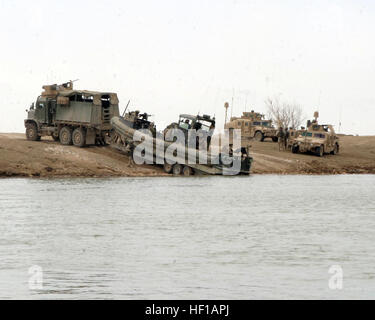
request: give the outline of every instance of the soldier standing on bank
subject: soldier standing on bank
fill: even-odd
[[[284,138],[285,148],[283,149],[287,150],[288,149],[288,145],[290,133],[288,129],[289,128],[285,128],[285,140]]]
[[[279,127],[278,131],[277,132],[278,141],[279,151],[283,150],[281,149],[285,150],[285,135],[284,131],[282,127]]]

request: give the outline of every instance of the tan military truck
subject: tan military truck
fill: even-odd
[[[240,129],[243,139],[254,139],[257,141],[263,142],[267,138],[271,138],[275,142],[279,141],[276,135],[277,131],[273,125],[271,120],[265,120],[263,115],[256,112],[252,111],[250,112],[243,112],[243,114],[240,118],[238,117],[232,117],[229,122],[226,123],[224,127],[226,129]]]
[[[312,152],[318,156],[322,157],[326,154],[330,154],[335,155],[339,153],[340,148],[339,139],[334,130],[332,125],[319,125],[317,119],[319,113],[315,113],[315,120],[311,121],[308,121],[307,129],[300,132],[298,137],[294,139],[292,147],[292,153],[305,152]]]

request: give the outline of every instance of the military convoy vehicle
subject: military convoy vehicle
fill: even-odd
[[[316,111],[314,115],[315,119],[312,121],[308,121],[307,125],[307,129],[301,131],[298,137],[294,139],[294,141],[291,149],[293,153],[304,152],[312,152],[318,156],[322,157],[326,154],[330,154],[335,155],[339,153],[340,147],[339,143],[339,139],[334,130],[332,125],[319,125],[317,119],[319,115]]]
[[[79,90],[73,90],[73,80],[61,85],[49,85],[43,86],[44,91],[37,99],[35,104],[33,103],[28,111],[28,117],[24,122],[26,129],[26,139],[35,141],[40,140],[42,136],[52,136],[55,141],[59,141],[64,145],[74,145],[78,147],[95,144],[105,144],[105,138],[112,128],[110,121],[113,116],[119,116],[119,101],[116,93]]]
[[[272,120],[265,120],[262,114],[252,111],[250,112],[243,112],[243,114],[240,118],[238,117],[232,117],[229,122],[226,123],[224,127],[226,129],[240,129],[242,134],[243,140],[247,140],[254,139],[257,141],[262,142],[267,138],[273,139],[271,140],[275,142],[278,141],[276,128],[272,125]]]

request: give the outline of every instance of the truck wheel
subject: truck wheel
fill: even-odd
[[[255,140],[259,142],[263,142],[264,140],[264,135],[261,131],[257,131],[255,135]]]
[[[332,152],[330,153],[333,155],[335,155],[339,153],[339,145],[336,143]]]
[[[175,164],[173,167],[173,175],[177,176],[180,175],[181,175],[182,171],[182,166],[179,164]]]
[[[324,155],[324,147],[323,145],[319,147],[318,147],[316,151],[316,153],[319,157],[323,157]]]
[[[86,133],[84,129],[82,128],[76,128],[73,132],[72,137],[73,145],[77,147],[84,147],[86,144]]]
[[[60,131],[59,135],[60,143],[64,145],[71,145],[72,143],[72,131],[70,127],[64,126]]]
[[[40,139],[40,135],[39,137],[37,127],[35,123],[28,123],[26,126],[26,134],[27,140],[34,141],[39,141]]]
[[[184,176],[190,176],[194,174],[193,169],[191,167],[185,166],[183,167],[183,171],[182,171]]]
[[[272,141],[276,143],[277,141],[278,143],[278,137],[272,137]]]
[[[292,153],[298,153],[299,150],[299,146],[297,145],[293,145],[292,148]]]
[[[173,166],[171,164],[165,163],[163,167],[165,172],[169,174],[173,171],[172,170]]]

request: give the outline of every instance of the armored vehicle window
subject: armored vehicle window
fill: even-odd
[[[310,132],[304,132],[300,134],[303,136],[310,137],[312,137],[312,133]]]
[[[254,127],[255,126],[258,126],[262,123],[258,122],[253,122]]]
[[[313,125],[312,129],[313,127],[313,130],[318,131],[320,129],[320,125]]]
[[[185,118],[180,118],[179,125],[180,128],[187,130],[191,128],[190,120]]]
[[[83,96],[83,100],[86,102],[92,103],[94,99],[93,100],[93,96],[88,95],[84,95],[86,96]]]
[[[200,123],[201,125],[201,129],[207,131],[208,131],[212,128],[211,127],[213,124],[209,122],[204,122]]]
[[[238,126],[241,126],[241,122],[238,122]]]
[[[180,123],[179,127],[180,125],[180,128],[188,130],[190,126],[188,123],[187,123],[181,122],[183,123]]]
[[[102,95],[101,97],[102,111],[103,117],[103,121],[109,123],[110,121],[111,116],[110,115],[110,96],[108,95]]]
[[[249,126],[249,123],[247,122],[246,121],[245,126]]]
[[[320,138],[324,139],[326,137],[324,136],[326,135],[317,133],[313,135],[315,136],[313,137]]]

